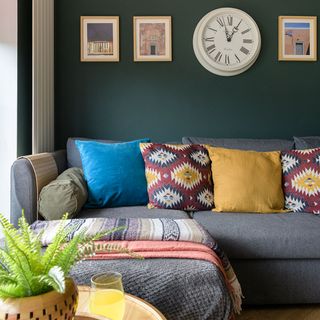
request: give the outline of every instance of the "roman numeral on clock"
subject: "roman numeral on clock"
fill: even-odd
[[[215,37],[208,37],[203,39],[206,41],[209,42],[214,42]]]
[[[215,44],[213,44],[208,47],[207,48],[208,53],[210,54],[216,50],[216,48]]]
[[[225,57],[225,64],[228,65],[230,64],[230,59],[229,55],[226,54]]]
[[[218,16],[217,21],[222,28],[225,24],[224,21],[225,20],[220,17],[219,18]]]
[[[228,16],[227,19],[229,27],[230,26],[234,25],[233,24],[233,17],[232,16]]]
[[[249,32],[250,31],[251,31],[250,27],[249,29],[247,29],[241,32],[242,36],[243,35]]]
[[[252,44],[253,42],[253,40],[251,39],[243,39],[243,43]]]
[[[240,63],[240,61],[239,57],[235,54],[234,54],[237,61]]]
[[[211,27],[208,27],[208,29],[213,30],[211,31],[217,32],[217,30]]]
[[[249,50],[247,48],[243,47],[241,47],[240,51],[245,54],[248,55],[249,54]]]
[[[219,51],[215,57],[214,59],[216,62],[220,62],[222,57],[222,53]]]

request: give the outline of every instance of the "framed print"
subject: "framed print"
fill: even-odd
[[[137,16],[133,18],[134,40],[134,61],[172,61],[172,51],[171,16]]]
[[[81,16],[81,61],[86,62],[119,62],[119,16]]]
[[[279,61],[317,61],[317,17],[313,16],[279,16]]]

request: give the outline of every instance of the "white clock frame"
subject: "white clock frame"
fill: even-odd
[[[258,26],[252,17],[248,14],[240,9],[226,7],[222,8],[216,9],[206,14],[198,23],[194,32],[193,39],[193,46],[194,52],[200,64],[209,71],[217,75],[224,76],[234,76],[242,73],[249,69],[253,65],[257,59],[261,50],[261,36],[260,31]],[[212,60],[208,56],[203,46],[203,33],[208,23],[213,17],[222,15],[226,14],[239,16],[247,22],[252,28],[255,38],[256,44],[255,51],[247,61],[236,66],[219,66]]]

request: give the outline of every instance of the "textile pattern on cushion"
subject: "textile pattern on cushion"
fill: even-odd
[[[215,207],[214,211],[221,212],[250,212],[265,213],[284,212],[284,196],[282,188],[282,177],[280,151],[268,152],[245,151],[211,147],[207,146],[212,164],[212,172],[214,187],[214,199]]]
[[[110,144],[93,141],[84,141],[76,140],[76,145],[80,152],[84,172],[84,176],[88,186],[88,201],[85,208],[122,207],[120,206],[146,205],[148,202],[147,185],[145,175],[145,169],[139,146],[139,142],[150,142],[149,138],[125,143],[116,143]]]
[[[282,153],[283,186],[285,197],[285,207],[295,212],[305,212],[319,214],[320,212],[320,148],[315,149],[299,150],[294,150]]]
[[[213,208],[213,190],[209,156],[206,148],[200,145],[176,145],[149,143],[141,143],[140,147],[145,163],[145,169],[148,186],[149,203],[148,208],[154,208],[175,209],[189,211],[194,211],[207,210]]]

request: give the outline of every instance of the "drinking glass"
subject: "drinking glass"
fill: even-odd
[[[89,303],[90,313],[103,316],[111,320],[122,320],[124,315],[125,309],[125,299],[123,287],[122,282],[122,277],[120,273],[114,272],[107,272],[103,273],[94,275],[91,279],[90,304]]]

